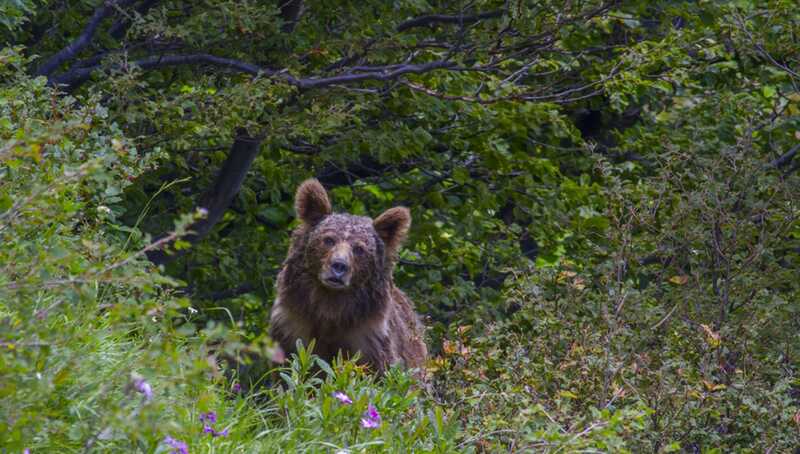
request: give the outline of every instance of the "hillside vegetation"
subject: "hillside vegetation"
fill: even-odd
[[[794,0],[752,1],[354,1],[12,0],[0,7],[0,453],[123,452],[168,453],[579,452],[792,453],[800,444],[800,11]],[[321,362],[310,345],[286,361],[267,334],[275,282],[294,225],[293,194],[299,182],[314,176],[328,189],[336,211],[372,216],[398,204],[410,207],[414,221],[395,273],[396,283],[413,299],[428,328],[426,380],[396,367],[380,379],[351,361]]]

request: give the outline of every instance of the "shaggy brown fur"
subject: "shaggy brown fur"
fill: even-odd
[[[291,245],[277,282],[278,295],[272,310],[270,334],[287,353],[294,351],[297,338],[307,345],[314,338],[316,343],[315,352],[328,361],[340,351],[347,357],[360,351],[362,360],[380,374],[391,364],[402,363],[407,367],[421,367],[428,352],[422,337],[423,328],[408,297],[394,285],[392,274],[398,250],[410,226],[411,218],[408,209],[401,207],[391,208],[375,219],[332,212],[331,205],[325,190],[316,179],[303,182],[296,193],[295,210],[303,222],[293,233]]]

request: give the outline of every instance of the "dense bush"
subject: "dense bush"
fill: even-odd
[[[313,360],[303,349],[297,360],[279,373],[283,387],[245,394],[240,384],[222,377],[210,346],[236,334],[199,318],[187,299],[176,298],[170,289],[176,282],[162,276],[143,258],[150,242],[135,229],[117,223],[122,210],[119,194],[148,165],[95,100],[60,97],[40,79],[30,79],[18,71],[25,61],[14,51],[4,53],[3,75],[10,82],[2,87],[3,168],[2,257],[4,272],[0,281],[0,338],[2,342],[0,445],[12,452],[59,452],[95,450],[166,452],[186,444],[192,452],[237,452],[385,448],[398,452],[420,451],[443,452],[454,449],[455,429],[445,421],[441,407],[423,399],[409,376],[395,369],[379,385],[349,362],[332,367],[319,361],[322,377],[311,376]],[[362,428],[361,420],[370,405],[377,409],[380,425]],[[345,393],[351,402],[344,403],[334,398],[333,392]]]

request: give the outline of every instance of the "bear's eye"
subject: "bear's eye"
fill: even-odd
[[[324,245],[330,247],[334,246],[336,242],[334,238],[330,237],[325,237],[323,240]]]
[[[353,248],[353,251],[354,255],[359,256],[363,255],[365,251],[363,247],[359,245],[355,245]]]

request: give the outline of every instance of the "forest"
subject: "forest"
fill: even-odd
[[[0,454],[77,453],[501,453],[800,453],[800,12],[796,0],[395,0],[1,0],[0,16]],[[391,367],[380,375],[353,358],[315,356],[313,342],[287,355],[269,335],[277,278],[301,215],[295,211],[295,190],[309,177],[319,180],[336,211],[373,218],[395,206],[407,207],[413,220],[394,267],[394,283],[408,295],[423,324],[428,356],[420,368]]]

